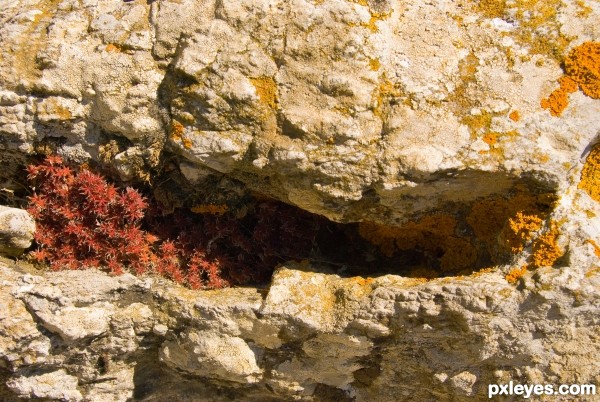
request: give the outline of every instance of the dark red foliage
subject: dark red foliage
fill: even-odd
[[[36,191],[29,199],[28,210],[37,221],[35,238],[38,248],[29,254],[35,261],[48,263],[54,270],[94,267],[104,268],[115,274],[121,274],[126,268],[138,274],[155,272],[193,288],[213,288],[226,286],[227,282],[219,277],[219,268],[216,262],[203,259],[204,253],[195,249],[187,258],[183,248],[168,240],[157,246],[158,237],[142,229],[141,225],[148,205],[145,199],[136,190],[129,188],[121,191],[106,182],[102,177],[87,170],[75,172],[64,164],[59,156],[49,156],[42,164],[27,166],[28,176]]]
[[[50,156],[41,164],[28,166],[28,177],[36,191],[29,199],[28,211],[35,217],[38,227],[35,237],[38,248],[30,253],[34,260],[47,263],[54,269],[80,269],[88,267],[99,267],[117,275],[128,269],[138,274],[155,273],[195,289],[220,288],[231,285],[266,283],[277,265],[291,259],[299,260],[309,257],[322,219],[282,203],[267,201],[255,203],[253,212],[238,220],[233,213],[223,215],[199,214],[181,210],[163,218],[159,213],[147,214],[148,202],[134,189],[119,190],[100,176],[87,170],[73,171],[57,156]]]
[[[263,201],[254,205],[254,210],[249,212],[244,218],[237,218],[232,214],[217,215],[209,214],[193,214],[180,210],[166,217],[152,216],[148,217],[148,222],[153,231],[163,238],[175,238],[184,255],[191,256],[186,259],[190,277],[194,273],[198,272],[198,278],[215,287],[221,287],[225,285],[224,281],[232,285],[267,282],[276,266],[290,260],[300,260],[309,258],[318,230],[323,219],[311,214],[279,202],[271,201]],[[208,264],[207,261],[218,262]]]

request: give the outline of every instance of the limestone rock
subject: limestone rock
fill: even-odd
[[[224,336],[206,331],[185,331],[176,342],[167,341],[161,350],[161,360],[184,371],[194,375],[246,383],[258,382],[261,372],[256,362],[255,354],[246,342],[242,338]]]
[[[67,306],[52,313],[38,312],[37,315],[45,328],[51,332],[59,334],[63,340],[68,342],[104,334],[108,329],[108,324],[113,310],[104,306],[77,307]]]
[[[0,253],[13,256],[21,254],[27,248],[31,246],[36,227],[34,219],[25,211],[17,208],[12,208],[0,205]]]
[[[70,402],[75,402],[83,400],[81,394],[77,389],[78,381],[76,377],[69,375],[63,369],[50,373],[25,377],[21,377],[7,383],[8,387],[21,397],[30,398],[47,398],[53,400],[60,400]]]
[[[448,401],[460,399],[487,400],[487,383],[598,383],[600,345],[597,341],[597,293],[600,286],[595,248],[586,240],[594,228],[581,225],[588,218],[563,205],[555,214],[568,211],[572,233],[579,233],[569,240],[570,258],[563,267],[542,267],[522,275],[515,284],[508,281],[511,265],[468,276],[440,278],[427,281],[388,275],[371,278],[345,277],[317,272],[318,265],[290,263],[275,272],[272,286],[264,296],[258,289],[229,289],[202,292],[185,289],[161,279],[108,276],[97,271],[73,271],[32,275],[3,264],[0,270],[1,296],[7,312],[0,320],[0,372],[8,388],[0,394],[6,401],[18,394],[29,398],[105,400],[125,401],[132,398],[185,400],[189,398],[219,400],[224,388],[234,399],[320,400],[333,396],[342,401],[401,400]],[[44,329],[46,316],[61,317],[69,310],[88,317],[73,323],[73,337],[67,327]],[[102,333],[83,323],[100,316]],[[582,206],[599,208],[581,196]],[[90,330],[79,337],[81,327]]]
[[[442,209],[455,212],[481,198],[507,194],[521,185],[533,192],[554,192],[566,189],[566,178],[586,147],[595,141],[599,129],[594,70],[585,70],[586,56],[600,40],[597,7],[586,1],[545,1],[540,6],[524,3],[494,7],[486,3],[467,1],[444,3],[444,7],[424,2],[331,0],[327,1],[244,0],[225,4],[217,1],[101,2],[91,8],[70,0],[51,3],[17,0],[3,8],[0,32],[0,111],[1,157],[10,166],[4,177],[11,180],[26,155],[49,147],[77,162],[94,161],[110,165],[122,180],[148,180],[166,151],[187,179],[200,180],[225,174],[258,191],[337,221],[352,222],[364,220],[394,224]],[[568,60],[566,71],[561,71],[562,60]]]

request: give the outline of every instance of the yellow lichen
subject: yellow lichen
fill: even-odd
[[[515,110],[511,112],[508,117],[513,121],[518,122],[520,119],[520,115],[519,111]]]
[[[575,3],[580,10],[577,12],[577,16],[581,18],[585,18],[589,16],[593,11],[592,8],[587,5],[585,1],[581,0],[576,0]]]
[[[228,206],[225,204],[215,205],[217,204],[200,204],[190,208],[191,212],[200,214],[204,214],[221,215],[228,211]]]
[[[379,84],[374,90],[372,95],[373,103],[373,113],[377,116],[383,116],[383,109],[388,100],[399,97],[402,93],[396,86],[393,82],[388,79],[385,73],[383,73],[380,78]]]
[[[462,119],[462,123],[466,125],[469,129],[471,134],[471,139],[476,139],[480,135],[489,132],[492,124],[492,120],[494,116],[492,113],[486,111],[482,111],[479,113],[473,114],[471,113],[463,115]]]
[[[499,256],[508,252],[517,252],[522,250],[522,244],[530,240],[531,234],[540,228],[542,222],[546,217],[554,198],[551,194],[534,195],[520,192],[510,197],[497,197],[480,200],[473,205],[466,221],[471,227],[477,240],[485,245],[492,259],[497,260]]]
[[[186,149],[190,149],[193,145],[192,141],[188,138],[184,137],[184,126],[180,123],[176,121],[172,121],[170,138],[174,141],[181,142]]]
[[[542,99],[541,104],[542,108],[549,109],[552,116],[560,116],[564,110],[568,105],[568,96],[579,88],[586,95],[594,99],[600,99],[600,42],[585,42],[572,50],[564,60],[565,70],[565,75],[559,79],[559,88],[553,91],[547,99]]]
[[[255,88],[261,102],[262,103],[272,109],[276,109],[278,101],[277,90],[277,86],[273,78],[269,77],[258,77],[249,79]]]
[[[376,71],[380,69],[381,64],[379,60],[375,58],[371,58],[370,60],[369,58],[369,66],[372,71]]]
[[[581,179],[578,188],[587,192],[591,198],[600,203],[600,146],[596,146],[591,151],[587,158],[581,173]]]
[[[525,214],[519,210],[516,215],[508,220],[508,224],[502,233],[501,238],[505,246],[513,253],[517,253],[523,250],[525,243],[531,240],[533,233],[539,230],[542,226],[543,221],[539,215],[531,214]]]
[[[593,246],[595,255],[600,258],[600,248],[594,240],[588,239],[589,240],[585,241]]]
[[[531,257],[531,267],[553,266],[556,261],[563,255],[563,252],[557,243],[558,238],[560,233],[559,234],[558,226],[553,222],[548,229],[548,230],[535,240],[532,249],[533,253]]]
[[[600,267],[596,266],[593,267],[585,273],[585,277],[588,278],[600,274]]]
[[[510,35],[521,44],[529,48],[531,53],[542,54],[560,60],[565,48],[569,42],[569,38],[564,37],[561,33],[558,13],[562,4],[561,0],[483,0],[472,3],[478,11],[488,18],[500,18],[505,19],[509,18],[515,21],[518,27]]]
[[[376,24],[377,21],[388,19],[391,14],[391,12],[386,13],[373,10],[373,9],[367,0],[348,0],[349,2],[361,5],[368,8],[371,16],[368,22],[362,22],[358,24],[351,23],[350,25],[353,26],[359,25],[359,26],[367,28],[374,33],[378,31],[378,28]]]
[[[525,265],[523,266],[518,268],[514,268],[509,271],[505,278],[509,283],[513,284],[517,283],[518,280],[526,274],[527,270],[527,266]]]

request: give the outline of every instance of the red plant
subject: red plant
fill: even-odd
[[[42,164],[28,166],[28,179],[34,184],[35,192],[29,199],[28,211],[36,219],[37,227],[35,238],[38,248],[30,254],[35,261],[48,263],[53,270],[68,269],[82,269],[88,267],[99,267],[107,269],[112,273],[119,274],[128,268],[138,274],[156,272],[177,282],[196,288],[213,288],[226,286],[228,282],[219,277],[219,267],[217,262],[203,259],[204,254],[196,249],[189,259],[183,255],[183,250],[168,240],[157,246],[158,237],[140,228],[148,203],[136,190],[129,188],[121,191],[106,182],[104,178],[87,170],[76,172],[64,164],[62,158],[50,155]]]
[[[52,269],[82,269],[88,267],[99,267],[117,275],[129,269],[137,274],[155,273],[195,289],[221,288],[225,286],[267,282],[277,265],[291,259],[303,259],[309,255],[322,220],[316,216],[278,202],[264,201],[254,205],[254,212],[241,219],[236,218],[233,213],[219,215],[210,213],[196,214],[180,211],[164,218],[159,213],[157,204],[152,208],[156,213],[147,214],[148,202],[134,189],[119,190],[100,176],[87,170],[73,171],[57,156],[49,156],[42,164],[27,166],[28,177],[34,186],[35,193],[30,197],[28,210],[37,221],[36,241],[37,249],[29,254],[38,262],[49,263]],[[151,231],[144,230],[141,225],[146,225]]]

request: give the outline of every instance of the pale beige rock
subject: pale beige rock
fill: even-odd
[[[341,222],[368,220],[394,224],[425,213],[473,202],[476,198],[507,194],[515,185],[527,185],[531,191],[565,190],[565,178],[598,131],[597,101],[577,92],[570,97],[570,105],[560,119],[539,106],[556,86],[561,73],[561,57],[580,43],[599,40],[598,9],[590,2],[565,1],[536,7],[524,2],[505,10],[477,2],[445,2],[443,7],[422,2],[332,0],[327,2],[247,0],[225,4],[217,1],[104,2],[86,8],[71,0],[53,3],[19,0],[2,9],[6,23],[1,27],[0,94],[0,132],[5,140],[0,153],[15,172],[17,159],[34,151],[36,144],[57,136],[66,140],[56,150],[76,161],[105,160],[100,148],[110,139],[118,140],[120,149],[107,160],[124,180],[146,180],[162,149],[175,154],[184,176],[194,181],[223,173],[242,181],[247,187]],[[528,17],[547,10],[543,18]]]
[[[22,254],[25,249],[31,246],[36,228],[35,222],[32,216],[26,211],[21,209],[8,207],[0,205],[0,253],[14,256]]]
[[[255,354],[246,342],[242,338],[224,336],[205,331],[197,331],[189,330],[179,336],[177,341],[166,341],[161,350],[160,359],[167,364],[194,375],[244,383],[254,383],[260,380],[262,371],[257,364]]]
[[[58,400],[70,402],[77,402],[83,399],[81,394],[77,389],[78,381],[76,377],[67,374],[65,370],[59,370],[50,373],[31,376],[29,377],[19,377],[18,379],[7,382],[8,387],[21,397],[26,398],[47,398],[53,400]]]
[[[84,338],[97,336],[105,333],[108,329],[108,324],[114,309],[105,306],[80,307],[67,306],[52,313],[47,313],[39,311],[36,314],[41,321],[45,328],[51,332],[59,334],[63,340],[70,342]]]

